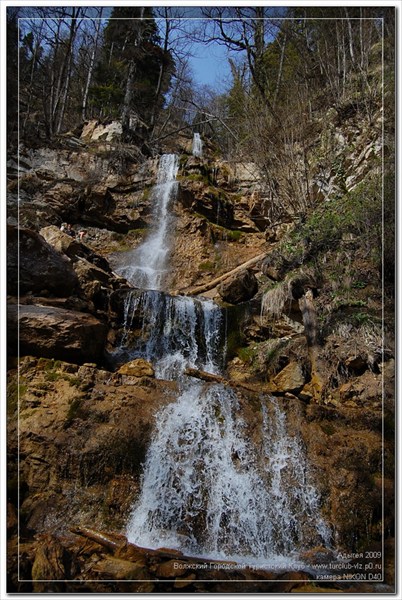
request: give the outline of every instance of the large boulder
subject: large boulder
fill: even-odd
[[[64,297],[71,295],[78,284],[78,279],[68,258],[50,246],[42,236],[30,229],[7,226],[7,250],[8,262],[7,267],[8,291],[10,295],[24,294],[28,292],[45,294],[44,290],[53,295]]]
[[[104,347],[107,330],[106,325],[90,314],[51,306],[33,305],[9,305],[8,314],[9,348],[12,353],[14,340],[19,338],[19,350],[21,355],[31,354],[35,356],[58,359],[80,363],[91,361],[96,361],[101,358]]]
[[[65,254],[72,259],[78,254],[82,245],[79,241],[70,235],[60,230],[60,228],[54,225],[43,227],[40,231],[40,235],[45,239],[47,243],[60,253]]]
[[[122,133],[122,124],[117,121],[112,121],[108,123],[102,123],[97,120],[91,120],[85,124],[81,134],[81,138],[87,141],[120,141]]]
[[[60,230],[57,226],[51,225],[41,229],[39,233],[54,249],[66,255],[75,263],[82,259],[84,259],[94,265],[101,270],[111,274],[111,269],[109,263],[105,258],[95,253],[85,244],[80,242],[75,238]],[[102,276],[100,281],[103,281]]]
[[[154,370],[151,364],[147,361],[143,359],[139,358],[140,359],[135,359],[123,365],[118,371],[119,374],[137,377],[144,377],[142,376],[154,377]]]
[[[278,390],[282,392],[294,392],[301,389],[304,385],[305,381],[304,375],[301,366],[297,363],[291,362],[283,369],[277,374],[273,381]]]
[[[234,275],[219,285],[218,292],[223,300],[232,304],[236,304],[250,300],[255,295],[258,290],[258,282],[253,272],[249,270],[244,270]]]

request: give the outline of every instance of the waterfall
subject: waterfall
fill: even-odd
[[[171,296],[162,292],[150,290],[140,293],[133,291],[127,295],[124,310],[124,332],[120,343],[119,354],[129,360],[140,356],[153,363],[157,378],[172,379],[181,375],[188,366],[214,373],[222,371],[224,354],[221,350],[224,343],[222,311],[212,300],[200,300],[182,296]],[[139,322],[141,332],[134,347],[127,346],[128,331],[133,325],[134,321]]]
[[[137,287],[156,290],[161,289],[166,271],[169,248],[169,229],[172,222],[172,218],[169,212],[169,205],[176,195],[177,191],[177,183],[176,178],[179,164],[177,155],[171,154],[165,154],[160,158],[156,184],[153,189],[151,196],[153,203],[152,221],[154,225],[146,239],[140,246],[131,252],[125,254],[124,263],[116,267],[116,271]]]
[[[133,511],[128,527],[128,539],[137,544],[150,548],[165,547],[176,548],[188,554],[227,559],[272,566],[285,561],[289,567],[300,566],[295,551],[316,545],[329,543],[329,532],[319,516],[318,499],[306,467],[306,459],[301,444],[286,433],[285,416],[274,399],[262,400],[261,438],[264,445],[262,455],[258,453],[246,433],[246,425],[239,416],[239,400],[233,391],[221,385],[207,385],[191,380],[176,402],[163,408],[158,415],[155,434],[146,459],[141,495]]]
[[[186,368],[192,367],[220,375],[224,367],[226,342],[224,333],[225,325],[221,309],[211,300],[169,295],[162,290],[167,264],[171,218],[168,205],[176,192],[178,163],[176,155],[163,155],[160,159],[157,182],[152,194],[154,226],[144,243],[126,256],[128,260],[118,271],[138,288],[127,294],[124,309],[124,330],[118,352],[123,359],[142,357],[153,363],[157,378],[178,379],[181,390],[176,401],[162,408],[156,416],[155,430],[144,465],[141,494],[132,512],[127,532],[129,541],[147,547],[164,547],[176,548],[189,554],[269,564],[273,569],[280,560],[291,568],[299,565],[297,552],[320,544],[329,545],[329,533],[320,516],[318,495],[314,487],[301,442],[288,434],[285,414],[276,400],[261,397],[261,409],[251,432],[241,417],[240,400],[234,391],[222,385],[202,383],[182,375]],[[199,134],[194,134],[193,154],[201,157],[202,143]]]
[[[165,154],[160,159],[156,184],[152,193],[154,225],[146,240],[132,252],[125,253],[124,262],[116,270],[136,287],[143,288],[144,292],[133,291],[127,295],[124,307],[124,328],[119,348],[111,359],[126,360],[141,357],[153,363],[157,377],[168,379],[180,376],[188,366],[214,373],[219,372],[223,366],[223,359],[221,349],[224,342],[222,310],[213,302],[205,299],[199,300],[182,296],[173,297],[161,291],[166,271],[169,246],[169,232],[171,221],[169,205],[177,190],[178,157],[173,154]],[[128,344],[130,330],[140,321],[140,335],[133,347]]]
[[[199,133],[195,132],[194,135],[193,139],[192,152],[193,156],[200,157],[202,157],[202,150],[203,144]]]

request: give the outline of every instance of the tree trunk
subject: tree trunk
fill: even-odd
[[[29,91],[28,96],[26,113],[22,127],[23,135],[25,135],[26,125],[29,119],[32,99],[33,95],[33,86],[35,70],[38,55],[42,38],[43,22],[42,20],[38,35],[36,40],[35,47],[32,57],[32,65],[30,74]]]
[[[125,93],[122,112],[122,137],[123,141],[129,142],[131,137],[130,130],[131,113],[133,108],[132,105],[134,80],[135,82],[136,66],[135,59],[133,58],[129,61],[128,74],[126,82]],[[138,36],[135,44],[139,47],[141,46],[141,29],[139,26],[138,32]],[[142,21],[145,9],[143,6],[140,10],[140,21]]]
[[[279,92],[283,71],[283,67],[287,37],[285,33],[281,50],[280,64],[279,67],[278,74],[275,91],[273,101],[273,107],[275,108],[276,103]]]
[[[349,14],[347,9],[345,6],[345,11],[347,23],[349,38],[349,51],[352,64],[353,66],[355,62],[354,44],[353,41],[353,36],[351,19],[349,18]]]
[[[82,107],[82,120],[85,121],[87,117],[87,105],[89,90],[94,68],[95,64],[95,60],[97,49],[98,41],[101,25],[101,21],[103,9],[102,6],[99,10],[99,19],[98,17],[95,33],[94,43],[90,58],[90,63],[88,68],[88,72],[83,96]]]
[[[122,123],[123,141],[129,141],[130,137],[130,119],[132,107],[133,90],[133,86],[135,77],[136,69],[136,65],[134,59],[132,59],[129,64],[129,68],[128,73],[126,84],[125,95],[123,104],[122,117]]]
[[[218,284],[226,279],[230,276],[257,263],[262,260],[266,257],[266,253],[263,253],[249,260],[228,272],[209,282],[209,283],[198,286],[187,292],[183,292],[189,295],[193,295],[202,293],[212,289],[218,285]]]

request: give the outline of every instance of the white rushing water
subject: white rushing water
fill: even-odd
[[[120,346],[120,353],[128,355],[128,359],[143,357],[154,365],[156,376],[165,379],[172,379],[181,375],[187,367],[197,368],[215,374],[222,370],[224,360],[223,349],[223,315],[219,307],[211,300],[200,300],[183,296],[170,296],[164,293],[152,290],[139,293],[133,291],[127,295],[124,310],[125,319],[124,332]],[[134,348],[127,348],[128,331],[136,318],[141,323],[141,333]]]
[[[169,248],[169,231],[172,221],[169,206],[177,193],[178,185],[176,179],[179,164],[177,154],[165,154],[160,157],[157,178],[157,182],[153,189],[151,197],[153,205],[152,221],[153,225],[149,234],[144,242],[136,249],[125,255],[124,264],[116,267],[116,271],[125,278],[133,285],[140,288],[157,290],[161,289],[166,271]]]
[[[162,409],[158,415],[155,434],[146,459],[141,495],[133,511],[128,527],[128,541],[150,548],[165,547],[176,548],[188,554],[260,564],[268,568],[286,564],[289,568],[300,566],[296,554],[297,550],[329,542],[329,533],[319,515],[318,498],[307,471],[305,455],[300,444],[286,433],[285,416],[274,399],[262,400],[263,417],[261,436],[265,441],[261,457],[246,436],[244,423],[239,416],[239,401],[233,391],[221,385],[207,385],[191,380],[176,402]]]
[[[171,219],[169,205],[177,190],[178,161],[176,155],[165,155],[160,158],[157,183],[152,193],[154,226],[144,243],[127,256],[119,272],[139,289],[127,293],[124,309],[124,331],[118,352],[118,361],[142,357],[154,364],[156,376],[165,379],[179,379],[181,391],[176,401],[161,409],[156,416],[155,430],[145,461],[141,494],[132,512],[127,533],[129,541],[142,546],[176,548],[188,554],[256,563],[270,570],[279,567],[296,568],[302,565],[296,556],[300,550],[322,544],[329,545],[329,532],[320,516],[318,495],[312,481],[302,443],[287,433],[286,416],[275,399],[262,398],[256,435],[247,428],[241,417],[240,401],[234,391],[222,385],[208,384],[182,376],[188,366],[219,375],[225,367],[225,323],[221,309],[211,300],[169,295],[163,291],[170,241]],[[199,134],[194,135],[193,154],[201,157],[202,143]]]
[[[202,151],[203,145],[200,134],[196,132],[195,131],[193,139],[192,152],[193,156],[200,157],[202,157]]]

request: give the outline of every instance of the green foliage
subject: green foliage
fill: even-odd
[[[176,180],[183,181],[190,181],[201,182],[207,185],[209,184],[209,180],[207,176],[202,174],[203,173],[190,173],[188,174],[183,174],[178,176]]]
[[[83,401],[82,397],[76,397],[71,401],[66,417],[64,424],[64,429],[69,428],[75,419],[82,419],[86,418],[87,414],[82,405]]]
[[[215,187],[210,185],[206,191],[206,195],[214,201],[225,204],[231,204],[231,203],[226,193],[220,188]]]
[[[268,45],[260,62],[260,74],[259,79],[263,82],[266,93],[280,105],[289,103],[289,96],[288,91],[290,86],[294,85],[294,82],[298,80],[299,75],[303,68],[303,57],[297,45],[296,40],[292,40],[285,32],[280,32],[275,40]],[[281,61],[283,51],[287,59]]]
[[[198,265],[199,270],[204,271],[214,271],[216,267],[215,262],[213,261],[208,260],[203,262]]]
[[[310,255],[314,256],[318,253],[336,249],[340,244],[343,236],[348,233],[353,234],[358,238],[359,245],[368,249],[372,254],[372,259],[379,261],[376,252],[381,245],[382,202],[381,177],[378,173],[368,177],[353,189],[338,199],[321,204],[308,218],[305,223],[295,228],[289,236],[280,244],[280,250],[290,262],[302,259],[307,247]]]
[[[236,242],[241,240],[244,234],[239,230],[227,230],[227,239],[230,241]]]
[[[352,315],[352,316],[351,320],[353,325],[358,326],[360,326],[371,321],[371,315],[366,312],[357,312]]]
[[[119,109],[124,97],[124,92],[117,84],[118,83],[114,83],[96,84],[90,87],[89,103],[92,109],[107,110],[109,116],[115,118],[119,117]],[[102,78],[107,79],[109,73],[102,73]],[[101,76],[99,72],[99,79]]]
[[[228,241],[237,242],[243,239],[245,234],[239,230],[232,230],[222,226],[211,223],[212,232],[215,239],[219,239],[224,241]]]
[[[152,186],[148,186],[144,188],[142,194],[141,201],[147,202],[150,199],[152,190],[153,188]]]
[[[251,364],[252,363],[255,356],[255,348],[248,346],[244,347],[238,348],[237,353],[238,357],[245,363],[247,364]]]
[[[137,7],[114,7],[104,33],[104,43],[101,56],[96,67],[94,81],[90,91],[90,105],[105,116],[112,117],[120,116],[126,95],[130,66],[135,63],[135,86],[130,90],[132,98],[130,109],[144,122],[149,122],[155,110],[161,110],[164,101],[163,94],[167,90],[173,70],[173,59],[169,51],[163,49],[160,45],[160,39],[157,33],[157,26],[153,17],[152,8],[148,7],[144,9]]]
[[[27,385],[23,377],[14,376],[8,383],[7,388],[7,413],[11,414],[15,412],[18,408],[18,401],[23,398],[27,390]]]

